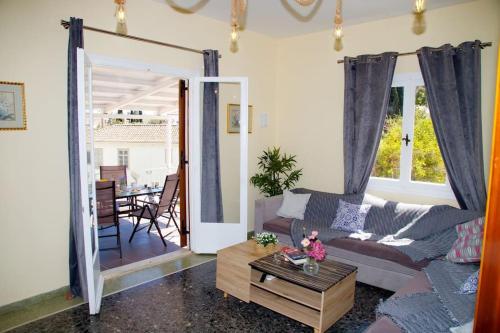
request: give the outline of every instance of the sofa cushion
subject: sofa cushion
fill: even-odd
[[[363,231],[366,217],[372,205],[365,204],[361,204],[361,205],[349,203],[339,199],[339,206],[337,210],[335,218],[333,222],[330,227],[336,229],[348,232],[352,232]]]
[[[397,263],[401,265],[415,270],[419,270],[428,265],[429,260],[424,260],[417,262],[413,262],[410,257],[392,247],[372,241],[368,240],[363,241],[349,238],[340,238],[331,240],[325,243],[328,246],[339,248],[364,255],[378,258]],[[333,250],[328,252],[334,254]]]
[[[451,248],[446,257],[447,260],[457,263],[463,263],[480,262],[483,233],[484,217],[480,218],[474,219],[466,223],[460,224],[456,226],[456,231],[458,235],[458,239],[454,243]]]
[[[271,220],[264,223],[263,226],[263,230],[270,232],[279,233],[289,235],[290,233],[290,226],[293,219],[289,218],[278,217],[276,218]]]
[[[312,194],[296,194],[292,192],[285,190],[283,193],[283,201],[281,206],[276,214],[279,216],[286,218],[295,218],[300,220],[304,220],[304,215],[309,200]]]
[[[456,230],[459,237],[461,237],[465,236],[469,234],[476,234],[481,233],[483,232],[484,224],[484,217],[480,217],[472,220],[468,222],[460,224],[456,226]]]

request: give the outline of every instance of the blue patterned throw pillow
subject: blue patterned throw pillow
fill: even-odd
[[[352,232],[363,231],[366,217],[372,205],[367,204],[363,204],[359,205],[346,202],[342,200],[339,200],[339,206],[334,220],[330,227],[334,229],[337,229],[348,232]]]
[[[477,292],[478,284],[478,278],[479,270],[478,270],[467,278],[467,279],[461,286],[459,290],[459,294],[472,294]]]

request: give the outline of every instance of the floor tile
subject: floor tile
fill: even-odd
[[[187,268],[195,266],[214,259],[214,256],[208,255],[202,255],[190,254],[186,256],[137,271],[129,273],[119,277],[106,279],[104,287],[104,295],[109,295],[162,277]],[[82,298],[76,298],[68,301],[64,297],[64,293],[28,306],[6,313],[0,315],[0,332],[3,332],[11,328],[66,310],[83,303]],[[49,332],[67,332],[63,330],[56,329]],[[80,331],[77,327],[68,331]],[[82,306],[86,308],[87,304]],[[36,330],[31,332],[38,332]]]
[[[194,267],[103,298],[100,316],[90,317],[86,306],[80,306],[16,329],[12,332],[188,332],[237,332],[241,333],[260,332],[311,332],[311,328],[291,319],[253,303],[245,303],[233,297],[223,299],[223,293],[215,288],[215,260]],[[327,332],[363,332],[375,319],[375,309],[380,299],[385,299],[392,295],[391,292],[360,283],[356,283],[355,307],[333,325]]]

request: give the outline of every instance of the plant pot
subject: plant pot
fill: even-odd
[[[260,254],[267,253],[272,253],[276,251],[278,251],[277,245],[275,244],[269,244],[266,246],[263,245],[256,242],[255,242],[254,246],[255,250],[255,252]]]
[[[314,258],[308,257],[306,263],[303,264],[303,271],[307,274],[313,276],[318,274],[319,270],[319,264]]]

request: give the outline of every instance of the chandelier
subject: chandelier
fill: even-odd
[[[232,0],[231,21],[231,31],[230,35],[232,47],[230,48],[234,51],[237,50],[237,44],[239,37],[239,33],[241,29],[241,18],[243,17],[247,7],[247,0]],[[342,0],[336,0],[336,5],[333,28],[334,48],[338,51],[342,49],[342,40],[344,35],[343,31]],[[414,16],[413,32],[416,34],[422,34],[425,30],[425,26],[424,13],[426,9],[426,0],[415,0],[413,11]],[[295,2],[302,6],[309,6],[318,0],[295,0]]]

